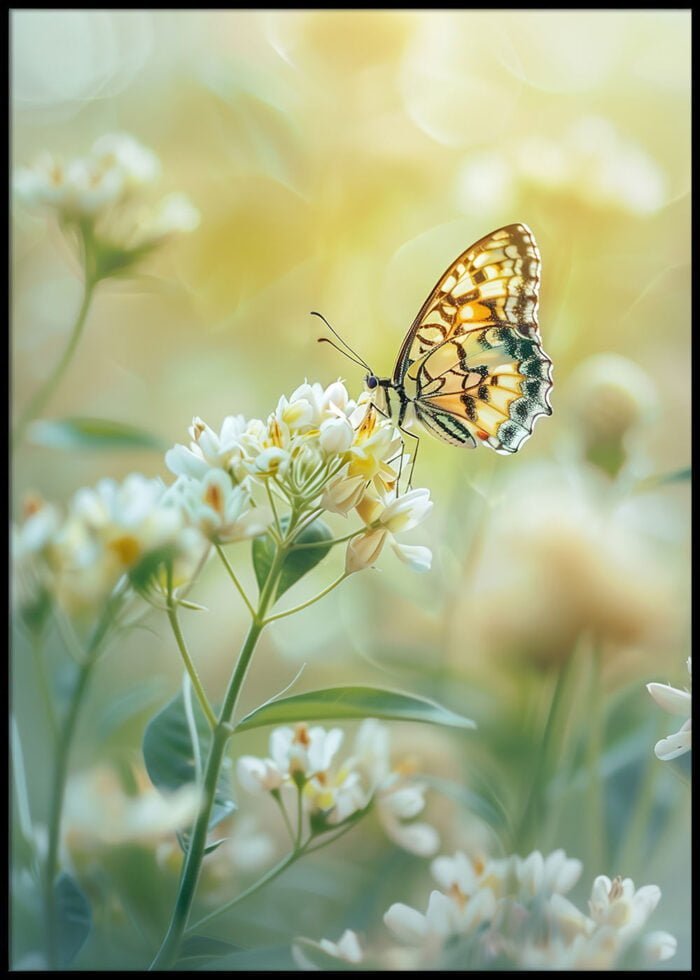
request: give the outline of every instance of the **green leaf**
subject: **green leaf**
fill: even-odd
[[[175,970],[196,970],[207,967],[214,961],[224,956],[246,951],[241,947],[213,937],[195,935],[184,938],[179,958],[175,966]]]
[[[89,902],[83,892],[72,877],[62,872],[54,884],[56,913],[58,929],[58,956],[60,966],[64,969],[70,965],[84,944],[90,932],[92,924],[92,916]]]
[[[494,795],[487,796],[460,783],[425,773],[421,773],[417,777],[422,782],[458,802],[496,831],[502,831],[509,828],[509,817],[506,809]]]
[[[244,731],[268,725],[305,721],[377,718],[431,723],[464,729],[476,728],[474,722],[433,702],[415,695],[384,689],[365,686],[338,686],[304,693],[280,699],[266,704],[246,715],[236,726],[236,731]]]
[[[195,749],[192,743],[182,691],[146,725],[142,748],[147,771],[152,782],[161,791],[172,792],[185,785],[196,782]],[[237,808],[231,797],[226,760],[224,760],[209,824],[211,829],[232,813]],[[211,731],[197,701],[193,697],[192,706],[196,725],[201,763],[205,764],[211,741]]]
[[[310,547],[305,547],[290,551],[285,558],[276,592],[277,599],[327,555],[331,547],[328,543],[333,537],[331,530],[323,521],[316,520],[299,534],[294,543],[300,545],[318,545]],[[261,591],[270,571],[277,547],[272,537],[267,533],[254,539],[252,546],[252,557],[258,586]],[[290,519],[286,516],[281,519],[282,528],[286,531]]]
[[[155,677],[148,680],[143,680],[136,686],[130,688],[110,701],[101,714],[97,728],[99,737],[105,740],[110,737],[128,722],[162,696],[162,682]]]
[[[58,420],[39,420],[32,423],[30,430],[30,438],[33,443],[50,448],[71,450],[80,449],[90,450],[101,449],[107,450],[124,449],[148,449],[161,451],[167,448],[164,442],[157,436],[136,426],[105,419],[72,417]]]

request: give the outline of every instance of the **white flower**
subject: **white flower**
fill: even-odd
[[[633,937],[640,931],[660,900],[661,892],[657,886],[649,885],[636,889],[632,880],[628,878],[623,879],[618,876],[613,880],[602,874],[594,880],[589,903],[590,916],[598,926],[609,926],[614,929],[620,939]]]
[[[358,963],[362,961],[363,956],[357,935],[353,930],[346,930],[341,937],[337,944],[325,939],[320,940],[320,945],[323,950],[333,956],[350,963]]]
[[[427,857],[435,853],[439,845],[439,834],[429,823],[413,820],[425,807],[425,785],[413,780],[398,767],[392,767],[390,753],[390,737],[388,727],[373,719],[366,719],[361,725],[356,735],[353,755],[347,764],[348,768],[356,769],[362,772],[368,784],[367,800],[373,798],[379,821],[387,836],[399,846],[412,853]]]
[[[578,880],[582,871],[581,860],[568,858],[563,850],[559,849],[544,858],[540,851],[534,851],[525,859],[516,858],[515,867],[515,874],[521,890],[521,894],[527,897],[533,897],[542,892],[552,892],[564,894],[571,890]]]
[[[88,159],[76,159],[65,165],[49,154],[44,154],[37,159],[32,167],[18,169],[14,179],[14,189],[21,201],[29,207],[49,206],[67,218],[93,216],[116,203],[122,195],[124,186],[124,176],[115,168],[105,168],[98,165],[96,161]]]
[[[402,544],[392,538],[390,545],[396,556],[413,570],[419,572],[426,572],[430,570],[432,565],[432,552],[427,546],[413,546]]]
[[[178,444],[167,452],[165,458],[166,465],[176,475],[183,475],[200,478],[213,468],[236,472],[236,465],[242,457],[242,441],[246,432],[247,424],[243,415],[225,417],[218,434],[213,431],[200,417],[195,417],[189,430],[191,441],[189,448]]]
[[[423,821],[411,820],[424,809],[426,787],[418,782],[405,785],[398,784],[393,787],[389,784],[379,788],[376,794],[375,803],[379,820],[388,837],[405,850],[423,857],[429,857],[435,853],[440,843],[439,835],[433,826]]]
[[[326,823],[335,824],[342,822],[367,805],[368,797],[362,785],[359,773],[343,767],[334,772],[319,771],[309,778],[304,787],[305,798],[313,812],[322,814]]]
[[[274,518],[270,507],[252,507],[250,495],[246,486],[234,484],[229,474],[222,470],[212,469],[200,481],[181,476],[171,490],[180,501],[192,523],[207,537],[221,543],[226,543],[248,539],[263,534]]]
[[[262,759],[251,756],[241,756],[237,762],[237,777],[242,787],[252,794],[259,795],[278,789],[284,781],[285,773],[271,759]]]
[[[291,459],[289,452],[283,449],[274,446],[265,449],[253,460],[251,472],[258,477],[283,476],[289,466]]]
[[[342,742],[343,732],[337,728],[327,731],[320,726],[309,727],[303,723],[299,723],[294,728],[284,727],[275,729],[270,736],[270,755],[275,764],[282,772],[292,775],[299,774],[306,778],[328,770]]]
[[[319,441],[322,449],[327,453],[340,454],[347,452],[352,444],[354,436],[354,431],[348,419],[343,416],[325,419],[321,424]]]
[[[645,956],[652,961],[663,961],[671,958],[675,955],[677,947],[677,941],[674,936],[664,931],[657,931],[647,934],[642,941],[642,946]]]
[[[390,907],[384,915],[384,922],[399,940],[415,946],[440,944],[453,935],[461,935],[473,932],[483,923],[491,921],[495,913],[497,905],[495,895],[488,889],[484,889],[467,898],[463,895],[448,896],[436,890],[431,892],[426,913],[421,913],[407,905],[396,903]]]
[[[426,489],[414,489],[400,496],[391,494],[384,502],[378,502],[371,522],[385,528],[393,534],[404,532],[413,529],[425,519],[432,509],[433,505],[430,499],[430,492]]]
[[[385,543],[389,541],[395,554],[415,571],[427,571],[431,568],[432,555],[429,548],[422,546],[407,546],[395,540],[394,533],[411,530],[424,520],[432,509],[429,491],[425,489],[415,489],[401,496],[391,493],[382,499],[370,492],[365,492],[356,509],[367,526],[367,531],[349,542],[346,557],[346,570],[349,574],[369,567],[377,560]]]
[[[336,944],[324,938],[317,943],[307,940],[299,940],[292,945],[292,954],[293,958],[302,971],[316,971],[320,969],[306,954],[316,949],[321,951],[341,961],[353,964],[360,964],[363,959],[363,953],[356,933],[351,930],[346,930]]]
[[[393,486],[396,481],[396,473],[388,462],[401,453],[401,438],[393,423],[379,415],[361,395],[356,407],[350,415],[350,421],[355,431],[355,438],[347,454],[348,464],[348,476],[363,476],[367,480],[378,479],[384,486]]]
[[[690,692],[678,689],[671,686],[652,682],[647,685],[647,689],[658,705],[671,714],[683,717],[691,714],[692,697]],[[691,750],[691,720],[689,716],[678,732],[660,740],[656,744],[654,750],[657,757],[664,761],[670,761]],[[691,658],[688,658],[687,664],[689,675],[691,672]]]
[[[160,176],[161,166],[157,156],[127,133],[111,133],[100,137],[94,144],[91,151],[91,157],[104,169],[117,168],[122,174],[129,190],[154,182]]]

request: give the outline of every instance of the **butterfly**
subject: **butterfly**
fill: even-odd
[[[369,372],[364,380],[376,410],[394,420],[402,432],[418,438],[404,427],[415,417],[430,434],[452,445],[474,449],[480,442],[503,454],[516,453],[531,434],[538,417],[551,414],[552,363],[542,347],[537,318],[541,262],[534,235],[525,224],[516,223],[495,230],[468,248],[446,269],[416,316],[401,345],[391,377],[378,376],[360,359]]]

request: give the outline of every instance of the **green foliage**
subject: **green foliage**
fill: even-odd
[[[65,873],[61,873],[54,885],[57,922],[58,950],[58,958],[59,966],[64,969],[70,966],[87,939],[92,927],[92,915],[90,905],[86,897],[73,878]]]
[[[178,971],[191,971],[211,968],[214,961],[224,956],[245,951],[240,947],[216,938],[205,936],[194,935],[186,938],[182,945],[180,957],[174,968]]]
[[[322,520],[316,520],[299,534],[294,543],[298,545],[312,545],[290,551],[285,557],[276,592],[277,599],[320,562],[330,551],[331,545],[327,543],[333,538],[332,532]],[[257,583],[261,591],[267,579],[276,551],[275,541],[268,533],[255,539],[252,546],[252,555]],[[284,531],[288,526],[288,519],[285,515],[281,522]]]
[[[137,426],[111,420],[88,417],[70,417],[64,419],[35,421],[30,428],[30,441],[37,445],[60,450],[127,450],[144,449],[162,451],[166,444],[157,436]]]
[[[211,732],[199,704],[193,698],[192,707],[196,728],[197,746],[193,742],[182,692],[179,692],[149,723],[145,731],[143,741],[143,755],[149,777],[155,786],[162,791],[172,792],[185,785],[197,782],[197,756],[204,765],[211,742]],[[232,799],[227,770],[224,764],[217,786],[217,790],[209,824],[210,828],[215,826],[236,809],[236,805]]]
[[[304,720],[309,721],[375,718],[424,722],[464,729],[476,728],[474,722],[433,702],[418,696],[391,690],[364,686],[338,686],[286,697],[266,704],[246,715],[236,726],[237,732],[274,724],[282,724]]]

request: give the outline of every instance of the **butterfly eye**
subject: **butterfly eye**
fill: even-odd
[[[371,390],[377,387],[378,383],[377,377],[373,375],[369,375],[365,378],[367,387]]]

